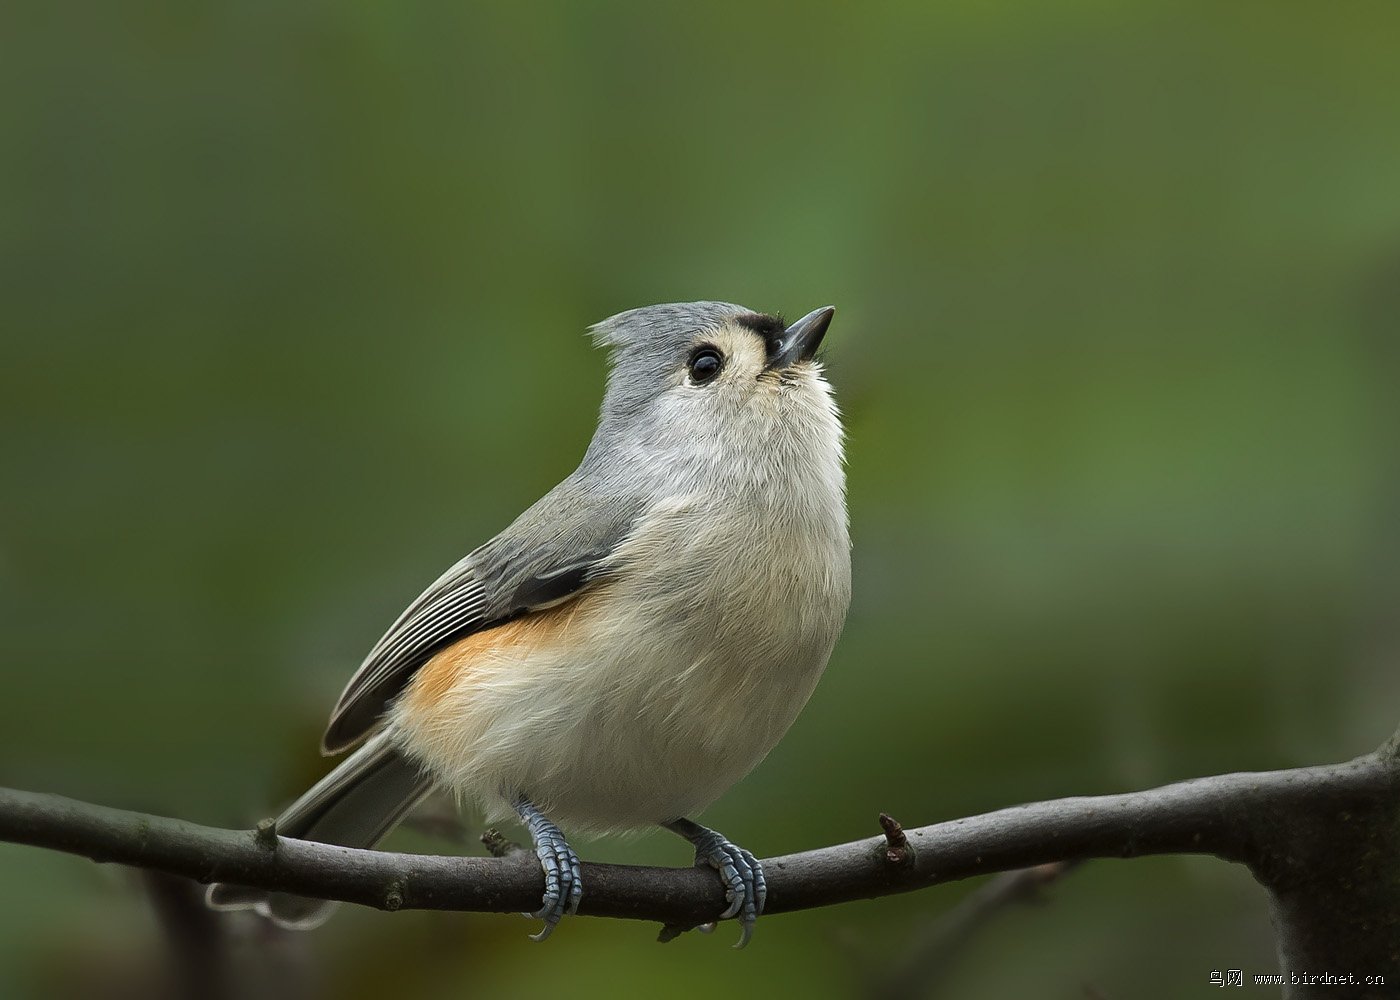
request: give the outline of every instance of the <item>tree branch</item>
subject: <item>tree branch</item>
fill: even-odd
[[[1295,887],[1303,859],[1290,851],[1306,818],[1320,815],[1366,817],[1382,802],[1394,811],[1400,767],[1390,747],[1346,763],[1272,772],[1230,774],[1192,780],[1143,792],[1047,801],[905,831],[912,853],[891,861],[885,836],[768,859],[768,914],[779,913],[904,892],[968,877],[1070,860],[1178,853],[1210,854],[1249,866],[1266,886]],[[448,857],[365,851],[281,838],[271,847],[261,845],[253,831],[230,831],[80,802],[52,795],[0,788],[0,839],[188,877],[201,882],[224,881],[389,909],[412,908],[514,913],[536,907],[543,885],[541,872],[530,854],[501,858]],[[709,871],[585,863],[582,914],[692,924],[710,921],[723,907],[720,885]]]

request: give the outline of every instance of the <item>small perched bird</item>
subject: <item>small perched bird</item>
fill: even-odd
[[[786,732],[812,693],[841,631],[851,592],[841,426],[829,386],[815,357],[835,310],[821,307],[791,324],[730,303],[698,302],[650,306],[622,313],[593,326],[592,335],[610,351],[611,367],[598,427],[579,467],[503,531],[450,568],[409,606],[367,656],[335,705],[322,745],[327,754],[359,747],[276,820],[279,835],[354,847],[372,847],[435,786],[480,805],[492,822],[513,814],[524,822],[545,875],[540,941],[583,897],[579,860],[559,828],[615,833],[658,824],[692,841],[696,865],[714,867],[724,884],[728,906],[719,918],[739,917],[745,945],[767,895],[762,867],[751,853],[690,819],[753,769]],[[211,906],[253,909],[287,927],[314,927],[328,914],[329,902],[217,883],[208,891]]]

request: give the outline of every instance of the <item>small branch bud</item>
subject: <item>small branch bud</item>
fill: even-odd
[[[512,855],[521,851],[521,846],[509,840],[497,830],[493,828],[485,831],[480,837],[481,842],[493,857],[502,858]]]
[[[902,865],[911,861],[914,853],[901,824],[891,816],[882,812],[879,816],[879,822],[884,832],[886,839],[885,859],[891,864]]]
[[[254,839],[258,846],[269,851],[275,851],[278,843],[278,838],[276,822],[273,818],[265,818],[256,825],[254,832]]]

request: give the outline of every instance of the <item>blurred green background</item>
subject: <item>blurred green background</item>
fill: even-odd
[[[19,3],[0,11],[0,476],[0,782],[225,825],[249,825],[321,773],[314,745],[329,705],[366,649],[418,589],[570,471],[590,436],[604,371],[582,328],[620,309],[660,301],[718,297],[793,316],[835,302],[828,364],[848,419],[856,599],[824,684],[785,742],[706,818],[763,856],[873,835],[880,810],[917,825],[1046,797],[1141,788],[1199,774],[1340,760],[1378,745],[1400,716],[1400,531],[1400,184],[1400,9],[1388,4],[713,4]],[[345,911],[318,934],[269,944],[329,996],[621,995],[844,996],[860,990],[971,887],[955,887],[765,920],[747,952],[730,952],[731,928],[657,947],[652,926],[579,918],[537,947],[518,917]],[[1217,967],[1267,972],[1275,963],[1264,899],[1245,873],[1207,858],[1091,863],[1055,888],[1050,905],[1009,910],[940,974],[945,996],[1194,996]],[[148,996],[166,958],[147,899],[129,872],[0,844],[0,996]],[[666,834],[580,845],[592,859],[686,864],[687,847]],[[445,849],[408,831],[391,847]]]

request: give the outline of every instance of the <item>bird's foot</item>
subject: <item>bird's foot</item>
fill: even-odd
[[[578,856],[568,844],[562,832],[523,796],[514,803],[516,810],[530,835],[544,874],[545,884],[542,908],[529,916],[544,920],[545,926],[536,934],[529,936],[536,941],[543,941],[548,938],[563,915],[576,913],[582,897],[582,883]]]
[[[734,844],[718,832],[686,820],[680,820],[667,826],[691,841],[696,848],[695,863],[696,867],[711,867],[717,871],[724,886],[728,906],[718,919],[738,917],[742,933],[734,948],[742,948],[749,944],[757,918],[763,911],[766,900],[767,888],[762,866],[752,853]]]

